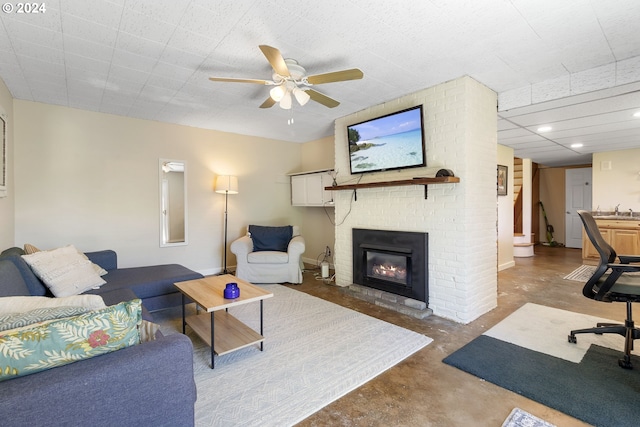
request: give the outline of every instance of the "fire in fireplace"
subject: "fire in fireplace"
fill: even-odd
[[[428,233],[362,229],[353,229],[353,273],[354,283],[422,301],[428,304]]]
[[[405,256],[377,253],[373,251],[367,251],[367,274],[371,277],[390,281],[404,285],[407,285],[407,259]]]

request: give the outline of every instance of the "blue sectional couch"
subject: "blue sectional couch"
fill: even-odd
[[[109,272],[102,277],[107,283],[98,289],[87,292],[102,295],[115,290],[128,289],[141,299],[148,312],[181,305],[181,295],[174,284],[176,282],[202,278],[202,275],[179,264],[172,264],[125,268],[118,268],[117,253],[111,250],[84,253],[90,260]],[[52,296],[48,289],[35,275],[21,256],[25,252],[20,248],[10,248],[0,253],[0,259],[10,260],[15,264],[28,288],[30,295],[39,296]],[[0,287],[0,296],[7,296],[6,292]],[[3,284],[0,276],[0,286]]]
[[[87,425],[96,426],[193,426],[196,389],[193,374],[193,348],[189,338],[181,334],[165,336],[158,332],[156,339],[109,353],[40,372],[0,382],[0,423],[4,426],[32,426],[36,425],[65,426]],[[102,278],[108,283],[89,293],[100,294],[107,306],[137,298],[143,301],[143,318],[152,321],[152,311],[180,304],[181,298],[173,283],[202,277],[202,275],[177,264],[118,269],[116,252],[108,250],[86,254],[88,258],[109,272]],[[48,296],[48,290],[33,273],[21,257],[23,253],[20,248],[12,248],[0,253],[0,296]]]

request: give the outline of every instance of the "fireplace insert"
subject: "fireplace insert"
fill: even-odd
[[[353,229],[353,283],[422,301],[428,304],[428,233],[363,229]]]

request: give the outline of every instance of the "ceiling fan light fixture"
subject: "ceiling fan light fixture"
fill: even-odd
[[[262,109],[270,108],[276,104],[280,104],[281,109],[292,109],[292,99],[294,95],[300,106],[304,106],[310,100],[323,105],[328,108],[334,108],[338,106],[339,102],[309,87],[326,83],[339,82],[362,79],[364,75],[361,70],[356,68],[311,75],[307,77],[307,70],[294,59],[284,58],[278,49],[267,45],[259,45],[260,49],[272,68],[272,80],[222,77],[209,77],[210,81],[217,82],[246,83],[272,86],[268,98],[258,107]]]
[[[279,104],[281,108],[286,110],[291,109],[292,105],[292,99],[290,91],[286,91]]]
[[[285,94],[285,92],[284,88],[280,85],[273,87],[270,91],[270,95],[273,100],[277,102],[281,101],[281,100]]]
[[[303,106],[308,102],[310,98],[309,94],[306,93],[306,91],[302,90],[297,87],[293,89],[293,93],[298,103],[302,106]]]

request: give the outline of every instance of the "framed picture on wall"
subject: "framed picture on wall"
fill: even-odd
[[[507,196],[508,174],[508,167],[503,165],[497,165],[497,196]]]

